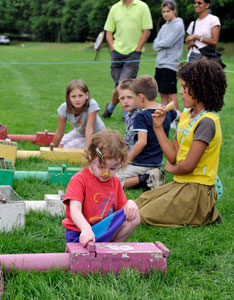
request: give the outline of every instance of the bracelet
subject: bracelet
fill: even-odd
[[[204,38],[202,35],[200,38],[200,42],[202,42]]]

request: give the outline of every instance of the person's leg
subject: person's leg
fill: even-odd
[[[141,53],[135,51],[125,56],[125,61],[119,78],[119,82],[122,82],[120,81],[125,80],[131,78],[133,79],[137,77],[138,69],[139,71],[139,66],[141,55]]]
[[[169,99],[175,103],[175,108],[178,109],[178,101],[177,94],[175,93],[171,94],[168,94]]]
[[[123,80],[131,78],[136,78],[138,73],[140,57],[141,57],[141,53],[135,51],[127,55],[122,55],[118,53],[115,51],[112,52],[112,61],[119,61],[114,63],[112,63],[111,68],[111,75],[115,82],[115,88],[112,95],[112,99],[110,103],[107,104],[106,109],[102,115],[103,118],[110,118],[110,117],[119,101],[118,96],[118,92],[117,87],[119,83]],[[124,62],[118,62],[122,61]],[[130,62],[133,61],[135,62]]]
[[[138,214],[138,217],[134,219],[134,220],[130,222],[125,220],[121,227],[117,230],[113,237],[113,242],[123,242],[135,231],[137,227],[140,223],[140,218]]]
[[[161,99],[161,103],[165,105],[167,105],[172,100],[175,104],[176,109],[178,109],[177,89],[177,84],[176,71],[170,69],[164,68],[160,69],[156,68],[156,72],[155,77],[156,81],[158,82]]]
[[[75,128],[74,129],[70,131],[66,134],[63,137],[60,143],[61,146],[65,148],[84,148],[85,146],[85,137],[79,134]]]
[[[112,58],[111,71],[111,75],[114,81],[114,86],[115,86],[113,91],[112,96],[111,102],[109,102],[107,103],[106,108],[102,115],[103,118],[110,118],[115,108],[119,101],[118,98],[118,92],[117,88],[121,74],[124,64],[124,63],[120,61],[124,60],[123,61],[125,60],[125,56],[115,51],[112,51]]]
[[[166,94],[160,93],[161,101],[161,102],[163,105],[167,105],[170,101],[173,101],[175,104],[175,108],[178,109],[178,103],[177,94]]]
[[[169,95],[167,94],[160,93],[161,100],[161,104],[166,105],[169,103]]]
[[[65,148],[81,149],[84,149],[86,144],[85,143],[85,137],[78,134],[77,134],[75,138],[74,136],[74,139],[67,143]]]
[[[126,190],[126,188],[130,188],[140,184],[142,186],[148,187],[147,186],[147,181],[149,177],[149,175],[143,171],[141,172],[144,173],[137,176],[126,178],[124,181],[124,186],[123,186]]]
[[[148,178],[147,172],[153,168],[148,167],[138,166],[128,164],[126,168],[123,168],[119,169],[116,175],[120,180],[123,187],[124,188],[130,188],[139,184],[145,184],[146,187],[146,181]]]
[[[112,113],[113,112],[115,107],[119,102],[118,95],[119,97],[118,93],[118,89],[119,88],[115,87],[112,94],[112,98],[110,103],[108,104],[107,108],[110,113]]]
[[[123,188],[130,188],[139,184],[140,182],[139,177],[137,176],[132,177],[127,178],[124,180],[124,184]]]

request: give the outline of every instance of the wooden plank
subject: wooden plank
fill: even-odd
[[[41,147],[40,150],[41,155],[39,156],[43,159],[51,161],[65,161],[77,163],[83,163],[87,161],[84,156],[84,151],[83,149],[79,149],[61,148],[53,148],[53,151],[51,151],[49,147]]]
[[[76,149],[58,148],[54,148],[51,151],[49,147],[42,147],[41,146],[40,151],[36,151],[18,150],[17,152],[17,156],[15,156],[19,159],[26,159],[30,157],[31,156],[35,157],[39,157],[46,160],[53,161],[71,162],[76,163],[83,163],[87,162],[86,158],[84,156],[84,149]]]
[[[22,150],[18,150],[17,153],[16,158],[19,159],[26,159],[30,157],[40,157],[40,151],[36,151]]]

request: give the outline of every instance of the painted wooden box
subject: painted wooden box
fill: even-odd
[[[167,268],[167,258],[170,252],[161,242],[156,242],[155,244],[151,243],[98,243],[94,244],[90,243],[87,248],[83,248],[79,243],[68,243],[66,246],[66,250],[70,255],[70,270],[76,272],[80,272],[84,274],[90,272],[100,272],[105,274],[111,271],[115,273],[120,273],[121,269],[126,269],[131,268],[139,271],[142,273],[150,274],[154,270],[162,271],[165,276]]]
[[[4,282],[2,268],[1,261],[0,264],[0,300],[3,293]]]

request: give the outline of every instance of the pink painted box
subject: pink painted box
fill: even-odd
[[[0,264],[0,300],[3,293],[4,282],[2,268],[1,261]]]
[[[70,271],[83,273],[84,274],[90,272],[100,272],[105,274],[111,271],[115,273],[120,273],[121,269],[126,269],[131,268],[139,271],[142,273],[150,274],[154,270],[162,271],[165,276],[167,268],[167,258],[170,252],[161,242],[151,243],[125,243],[97,243],[95,244],[89,243],[86,249],[78,243],[70,243],[66,244],[66,250],[64,250],[70,254]]]

